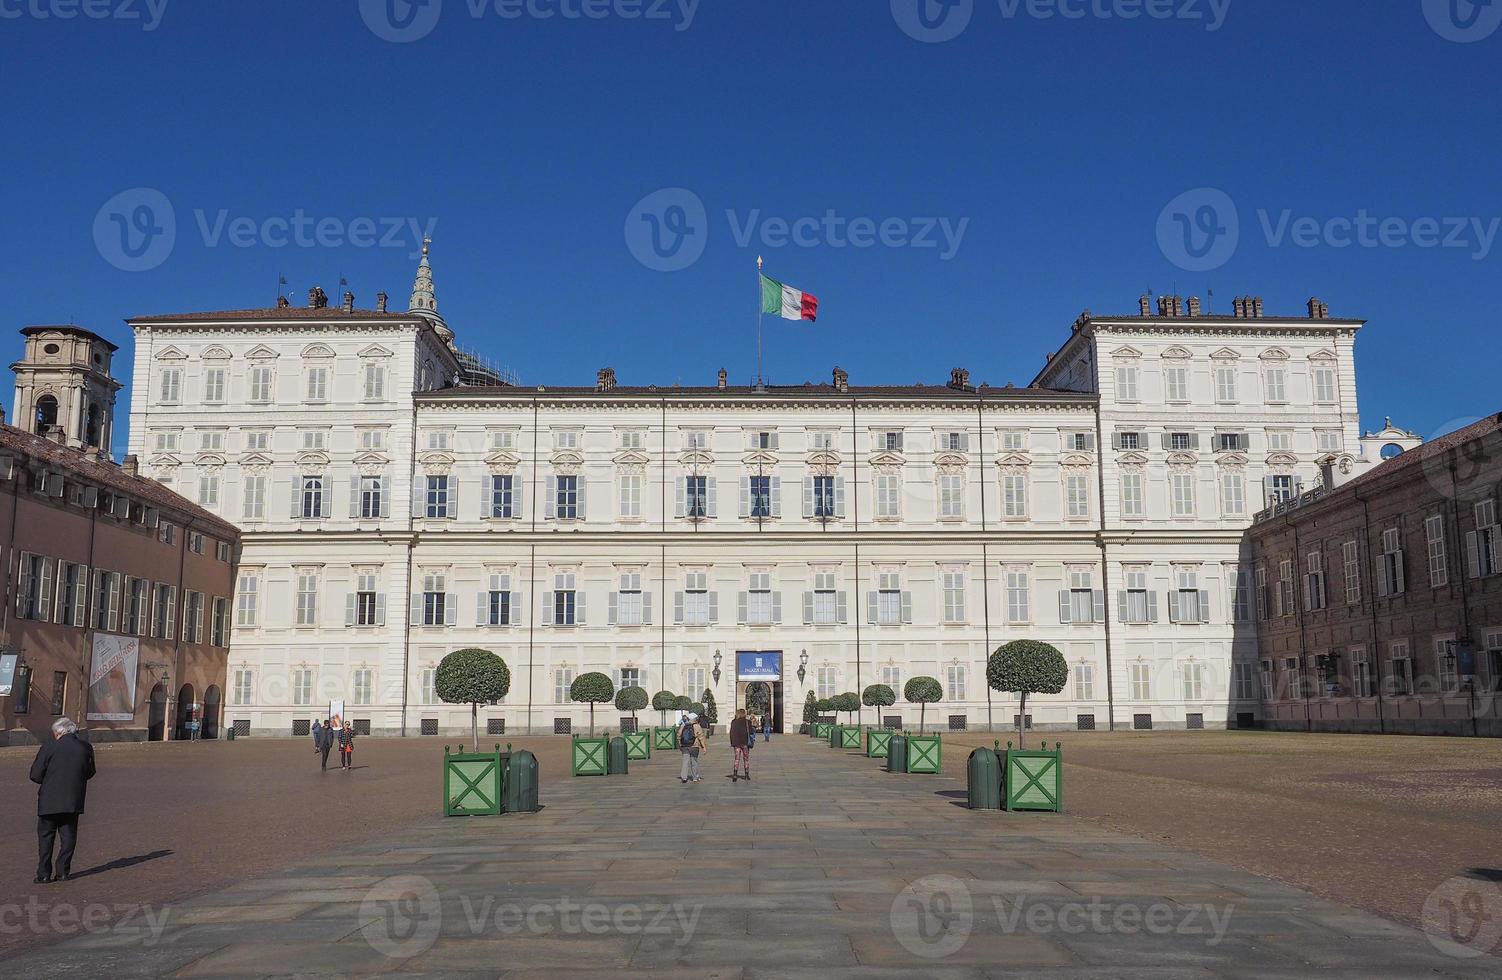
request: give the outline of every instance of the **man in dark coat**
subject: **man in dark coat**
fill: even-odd
[[[35,882],[64,881],[71,877],[71,862],[75,851],[78,819],[84,811],[87,781],[96,775],[93,747],[78,736],[76,723],[67,718],[60,718],[52,724],[52,740],[41,747],[30,769],[30,780],[38,784],[38,824],[39,862]],[[60,844],[54,877],[53,851],[55,839]]]
[[[321,769],[326,772],[328,756],[335,740],[333,730],[330,723],[326,722],[319,730],[319,736],[316,750],[321,754]]]

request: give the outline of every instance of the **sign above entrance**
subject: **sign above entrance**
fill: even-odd
[[[737,652],[736,657],[737,681],[760,681],[773,682],[782,680],[782,652]]]

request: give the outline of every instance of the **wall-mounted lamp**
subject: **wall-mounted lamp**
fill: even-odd
[[[720,667],[722,660],[722,656],[719,650],[716,650],[713,657],[714,665],[712,676],[715,684],[718,685],[721,678],[721,671]]]
[[[797,674],[801,686],[804,683],[807,671],[806,669],[809,657],[805,648],[800,652],[800,661]]]

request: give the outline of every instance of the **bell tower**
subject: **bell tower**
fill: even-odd
[[[16,376],[14,426],[47,437],[60,427],[65,443],[76,448],[98,448],[106,454],[110,452],[116,397],[122,386],[111,374],[112,358],[119,348],[93,332],[73,325],[26,327],[20,331],[25,338],[25,356],[11,366]]]

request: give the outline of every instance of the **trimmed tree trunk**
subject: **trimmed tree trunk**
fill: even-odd
[[[590,701],[590,736],[593,737],[594,733],[594,702]]]
[[[1026,706],[1027,693],[1025,690],[1021,692],[1021,700],[1018,721],[1019,736],[1018,739],[1018,750],[1024,749],[1025,734],[1027,721]]]
[[[477,719],[477,712],[478,704],[472,702],[472,732],[474,749],[477,754],[479,750]]]
[[[920,735],[924,734],[924,729],[926,713],[926,702],[920,702]]]

